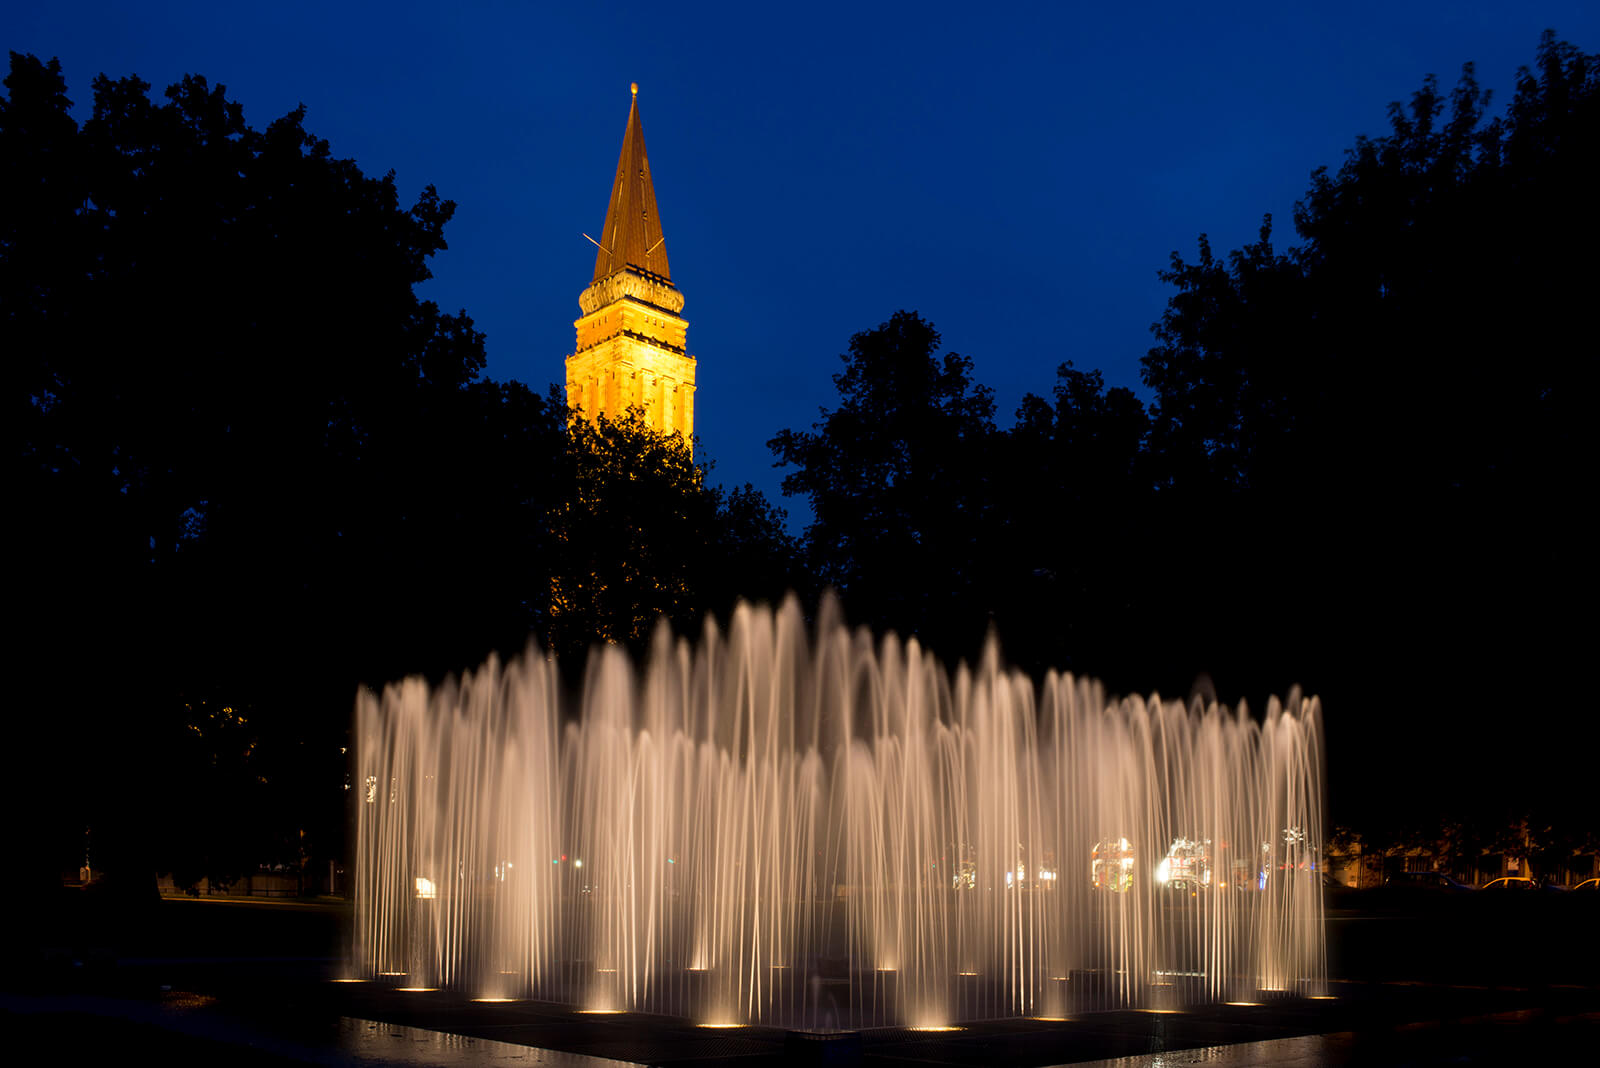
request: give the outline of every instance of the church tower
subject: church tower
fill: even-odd
[[[576,352],[566,359],[567,404],[591,418],[621,419],[630,407],[640,408],[648,428],[665,434],[680,433],[686,441],[693,435],[696,360],[686,352],[687,321],[680,317],[685,298],[673,284],[640,121],[636,83],[631,86],[633,97],[601,239],[588,238],[598,247],[592,283],[578,297],[583,315],[576,320]]]

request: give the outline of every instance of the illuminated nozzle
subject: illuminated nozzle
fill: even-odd
[[[636,97],[638,92],[638,86],[637,82],[630,83],[631,94]]]

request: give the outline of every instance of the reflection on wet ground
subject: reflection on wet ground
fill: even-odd
[[[244,1068],[280,1068],[285,1065],[530,1066],[577,1068],[648,1063],[680,1068],[790,1063],[794,1047],[780,1029],[753,1027],[711,1034],[684,1020],[627,1014],[599,1017],[542,1002],[479,1004],[444,992],[416,994],[322,982],[260,999],[156,989],[113,996],[69,992],[42,997],[0,993],[0,1023],[22,1048],[68,1044],[87,1061],[136,1051],[185,1064],[222,1057]],[[1600,1043],[1600,988],[1565,985],[1532,991],[1409,983],[1344,983],[1332,1001],[1230,1006],[1168,1014],[1111,1011],[1062,1020],[1018,1020],[971,1023],[951,1034],[884,1028],[865,1032],[826,1062],[881,1066],[1081,1064],[1109,1068],[1245,1068],[1268,1065],[1307,1068],[1377,1064],[1495,1064],[1572,1059],[1582,1064]]]

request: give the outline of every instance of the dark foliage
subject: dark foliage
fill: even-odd
[[[939,650],[971,646],[970,628],[980,636],[991,611],[983,537],[991,516],[993,404],[989,390],[971,381],[971,361],[952,352],[938,358],[939,334],[915,313],[899,312],[887,323],[852,337],[844,371],[833,377],[841,399],[838,409],[824,410],[811,432],[783,430],[768,444],[780,463],[797,468],[783,478],[784,493],[808,495],[816,517],[806,533],[811,567],[821,581],[840,589],[855,621],[916,636]]]
[[[999,442],[1001,496],[994,507],[1003,522],[996,534],[1002,565],[997,623],[1010,659],[1036,672],[1048,667],[1091,674],[1124,691],[1163,683],[1149,676],[1152,614],[1148,612],[1155,495],[1144,444],[1148,431],[1148,413],[1128,388],[1106,389],[1099,371],[1078,371],[1069,361],[1058,368],[1052,403],[1030,393],[1022,399],[1013,428]]]
[[[1570,610],[1592,592],[1583,540],[1583,472],[1594,452],[1592,421],[1584,417],[1597,354],[1590,304],[1600,281],[1592,252],[1600,236],[1593,184],[1600,142],[1600,63],[1547,33],[1504,118],[1486,121],[1489,101],[1468,67],[1448,95],[1430,77],[1406,105],[1391,106],[1389,136],[1359,139],[1336,174],[1320,168],[1295,213],[1299,247],[1276,254],[1268,236],[1219,261],[1202,239],[1199,263],[1175,260],[1165,278],[1177,288],[1144,368],[1155,397],[1152,442],[1168,497],[1208,512],[1210,533],[1194,545],[1227,571],[1237,612],[1224,605],[1218,631],[1242,653],[1217,649],[1212,671],[1239,689],[1275,661],[1330,698],[1332,758],[1394,780],[1389,793],[1426,793],[1445,782],[1454,798],[1473,793],[1521,804],[1528,794],[1572,798],[1584,773],[1573,748],[1542,754],[1526,776],[1494,775],[1485,738],[1508,743],[1516,708],[1560,709],[1587,682]],[[1579,738],[1594,738],[1584,724],[1562,723]]]
[[[683,633],[744,597],[837,586],[854,621],[917,635],[949,658],[974,656],[992,625],[1014,663],[1095,673],[1117,690],[1185,692],[1203,671],[1229,701],[1304,686],[1327,697],[1336,811],[1479,798],[1559,829],[1561,805],[1584,795],[1593,726],[1564,712],[1587,681],[1582,613],[1594,593],[1583,508],[1594,429],[1579,405],[1593,395],[1600,61],[1548,36],[1501,119],[1467,71],[1448,95],[1432,81],[1391,112],[1388,136],[1357,140],[1339,171],[1318,170],[1295,216],[1297,245],[1275,249],[1269,218],[1257,242],[1219,256],[1206,241],[1162,274],[1175,289],[1143,367],[1152,405],[1064,363],[1050,397],[1027,396],[1005,430],[967,358],[941,352],[933,325],[909,312],[850,339],[835,408],[771,441],[789,492],[813,504],[801,570],[779,513],[754,490],[718,491],[685,447],[625,421],[575,424],[559,398],[484,378],[484,340],[469,318],[417,298],[454,207],[430,188],[406,208],[391,175],[374,180],[305,131],[300,109],[255,132],[220,88],[189,76],[157,103],[138,79],[96,79],[91,115],[77,124],[58,64],[14,54],[0,107],[0,351],[5,353],[20,674],[13,751],[24,756],[24,882],[77,866],[87,827],[97,869],[231,875],[255,862],[339,857],[344,737],[354,687],[417,672],[437,677],[538,642],[575,668],[597,638],[640,647],[661,615]]]
[[[687,628],[742,593],[775,598],[794,577],[780,514],[749,488],[729,494],[707,486],[685,447],[626,425],[589,429],[556,398],[484,378],[484,339],[464,312],[448,313],[416,295],[455,206],[429,187],[406,208],[392,174],[372,179],[305,130],[302,107],[257,132],[221,88],[191,75],[154,102],[140,80],[96,78],[91,116],[76,123],[58,63],[13,54],[0,109],[0,350],[6,354],[11,506],[19,573],[15,603],[27,622],[17,661],[29,665],[19,752],[44,754],[20,788],[24,797],[52,796],[29,854],[44,878],[79,865],[87,839],[95,868],[136,875],[160,868],[227,878],[255,863],[341,857],[344,739],[355,689],[417,672],[435,677],[550,642],[577,665],[594,639],[638,640],[658,612]],[[553,617],[552,591],[589,582],[584,610]]]
[[[784,515],[749,485],[729,493],[706,484],[708,465],[697,464],[679,438],[651,433],[634,410],[623,420],[576,421],[571,427],[564,488],[545,524],[557,541],[552,556],[550,641],[568,665],[581,664],[582,654],[596,641],[616,642],[642,654],[659,620],[665,619],[679,635],[694,635],[708,612],[726,620],[738,598],[778,602],[789,589],[802,589],[796,550],[784,528]]]
[[[915,633],[947,633],[946,656],[972,656],[975,643],[938,622],[955,600],[991,613],[1014,663],[1084,669],[1121,690],[1197,691],[1255,703],[1298,682],[1327,698],[1336,805],[1525,806],[1533,796],[1558,807],[1580,795],[1595,731],[1558,713],[1586,683],[1583,628],[1571,624],[1594,594],[1583,504],[1595,424],[1586,415],[1597,354],[1591,306],[1600,286],[1595,178],[1600,147],[1600,60],[1546,35],[1504,118],[1492,119],[1470,65],[1448,95],[1430,77],[1407,104],[1390,107],[1390,135],[1358,139],[1337,173],[1319,168],[1296,214],[1297,246],[1276,250],[1268,217],[1257,242],[1219,256],[1202,235],[1194,262],[1176,255],[1161,277],[1175,288],[1143,368],[1153,406],[1065,364],[1053,400],[1027,396],[1008,431],[991,426],[987,391],[970,380],[968,360],[936,361],[932,326],[908,314],[852,340],[839,406],[807,433],[785,431],[770,443],[780,464],[794,465],[784,491],[809,495],[819,518],[806,537],[817,572],[843,588],[853,617]],[[1536,707],[1576,743],[1553,755],[1515,736],[1511,724]],[[1494,758],[1507,745],[1530,763],[1521,774],[1496,772]]]

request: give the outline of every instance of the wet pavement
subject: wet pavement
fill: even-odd
[[[639,1014],[597,1016],[542,1002],[482,1003],[449,991],[402,992],[393,984],[332,982],[343,968],[333,951],[347,909],[170,902],[117,951],[48,950],[0,985],[0,1020],[12,1050],[55,1049],[72,1063],[153,1059],[162,1064],[228,1064],[230,1068],[282,1068],[287,1065],[586,1066],[642,1063],[687,1068],[819,1063],[908,1068],[921,1064],[950,1066],[1087,1064],[1138,1067],[1296,1065],[1594,1064],[1600,1045],[1600,971],[1595,968],[1593,915],[1566,908],[1548,913],[1422,909],[1329,916],[1330,951],[1336,973],[1361,978],[1331,983],[1332,1000],[1282,1000],[1263,1005],[1211,1005],[1168,1014],[1123,1010],[1086,1013],[1068,1019],[979,1022],[942,1034],[887,1028],[867,1030],[846,1042],[795,1046],[787,1031],[762,1026],[710,1031],[685,1020]]]
[[[1152,1068],[1191,1066],[1430,1064],[1589,1063],[1600,1044],[1600,987],[1563,986],[1539,989],[1485,989],[1414,983],[1336,984],[1336,1000],[1283,1002],[1268,1006],[1213,1006],[1176,1013],[1101,1012],[1061,1021],[1015,1020],[968,1024],[958,1031],[932,1034],[896,1028],[864,1030],[854,1046],[794,1052],[781,1029],[755,1027],[710,1031],[686,1021],[640,1015],[586,1016],[560,1006],[531,1002],[481,1004],[447,992],[405,993],[372,985],[309,981],[251,994],[247,985],[222,983],[212,995],[183,990],[125,990],[120,993],[0,994],[0,1009],[9,1034],[42,1036],[56,1043],[100,1030],[107,1051],[178,1052],[177,1062],[212,1060],[219,1052],[237,1064],[540,1066],[575,1068],[647,1063],[678,1068],[804,1063],[879,1065],[1091,1065]]]

